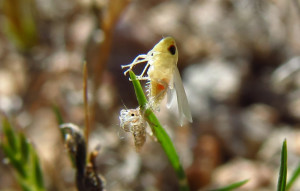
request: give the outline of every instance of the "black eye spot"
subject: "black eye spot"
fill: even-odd
[[[134,112],[133,114],[132,112],[131,116],[135,116]]]
[[[176,47],[174,45],[170,45],[172,46],[169,46],[168,51],[173,55],[175,55],[176,51]]]

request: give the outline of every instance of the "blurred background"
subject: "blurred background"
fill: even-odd
[[[132,136],[125,133],[119,126],[119,111],[125,108],[136,108],[137,104],[132,85],[121,69],[120,65],[128,64],[139,54],[146,54],[162,37],[171,36],[176,39],[179,53],[178,65],[191,108],[194,122],[181,127],[176,119],[177,114],[166,109],[163,102],[157,115],[173,140],[187,174],[191,190],[205,190],[211,187],[217,187],[246,179],[251,179],[241,190],[276,190],[282,140],[286,137],[288,146],[288,174],[292,173],[300,160],[300,90],[300,56],[300,4],[299,0],[189,0],[183,1],[153,0],[149,1],[131,0],[0,0],[0,111],[10,116],[16,127],[24,132],[36,148],[41,161],[47,191],[76,190],[74,183],[74,171],[69,160],[52,108],[53,103],[58,105],[66,122],[70,122],[84,127],[84,117],[82,75],[82,64],[85,59],[88,65],[89,79],[89,100],[91,115],[91,132],[89,144],[91,150],[99,146],[100,152],[97,158],[97,170],[105,177],[107,190],[115,191],[122,190],[170,191],[179,189],[176,176],[159,144],[148,138],[140,153],[136,153]],[[11,167],[1,161],[0,166],[0,190],[20,190]],[[138,75],[144,66],[137,66],[135,71]],[[300,182],[296,182],[293,189],[300,190]],[[4,155],[0,149],[0,160],[3,161]]]

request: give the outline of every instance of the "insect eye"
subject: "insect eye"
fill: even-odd
[[[174,45],[170,45],[172,46],[169,46],[168,51],[173,55],[175,55],[176,51],[176,47]]]

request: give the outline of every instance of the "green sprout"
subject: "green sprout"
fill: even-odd
[[[281,157],[281,161],[279,175],[277,187],[277,191],[285,191],[286,189],[287,170],[287,146],[286,141],[285,139],[282,146]]]
[[[25,136],[22,132],[15,132],[12,127],[7,118],[5,116],[2,121],[2,125],[4,136],[2,141],[1,139],[1,147],[9,162],[14,168],[16,173],[17,179],[23,191],[43,191],[45,190],[44,186],[42,170],[41,169],[38,156],[34,148],[27,140]]]

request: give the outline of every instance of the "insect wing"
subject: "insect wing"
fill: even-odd
[[[174,101],[175,97],[175,92],[176,94],[175,89],[174,87],[168,87],[167,94],[167,108],[170,109],[173,104],[175,100]],[[173,83],[172,81],[171,83]]]
[[[175,67],[174,71],[174,75],[173,77],[175,89],[176,91],[178,108],[180,124],[182,127],[184,118],[185,116],[189,122],[192,122],[192,117],[189,106],[187,98],[182,82],[180,75],[180,74],[177,67]]]

